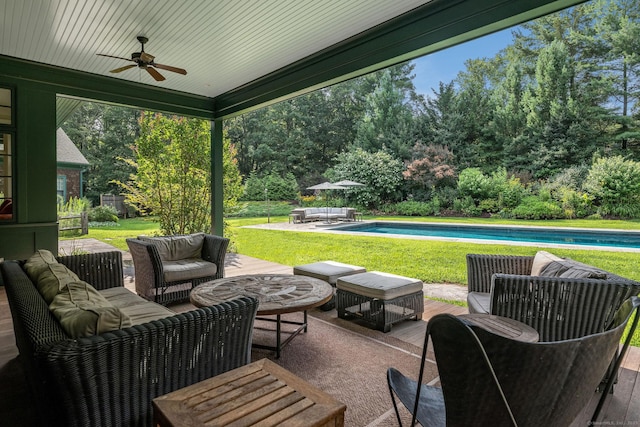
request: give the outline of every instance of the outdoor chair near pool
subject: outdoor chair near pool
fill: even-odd
[[[637,326],[640,298],[632,297],[623,304],[614,317],[614,321],[602,332],[570,340],[530,343],[509,339],[468,324],[464,320],[448,314],[435,315],[429,322],[426,330],[420,371],[416,382],[393,368],[388,369],[387,379],[398,421],[402,425],[395,395],[413,416],[411,426],[417,420],[422,426],[469,425],[514,426],[568,426],[576,419],[594,395],[594,391],[615,355],[627,323],[635,311],[632,330]],[[439,375],[441,387],[422,384],[429,337],[431,338]],[[591,421],[596,421],[614,379],[610,377],[607,387],[603,390]],[[617,369],[632,338],[630,333],[615,363]]]

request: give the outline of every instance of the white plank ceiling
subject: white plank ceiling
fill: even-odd
[[[0,54],[143,83],[199,95],[214,97],[330,46],[421,5],[431,0],[122,0],[0,0]],[[155,56],[155,62],[187,69],[186,76],[159,69],[167,80],[157,83],[145,70],[133,68],[114,75],[108,71],[132,63],[120,59],[101,57],[98,53],[127,58],[141,49],[136,36],[148,36],[145,52]]]

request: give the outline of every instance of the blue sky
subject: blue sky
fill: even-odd
[[[448,83],[454,79],[459,72],[465,69],[464,62],[469,59],[490,58],[512,42],[512,33],[513,27],[434,53],[417,59],[413,61],[415,65],[414,71],[415,77],[413,81],[418,93],[428,96],[433,94],[431,88],[438,89],[440,81]]]

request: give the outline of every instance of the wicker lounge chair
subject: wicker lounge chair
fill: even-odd
[[[166,304],[182,301],[188,301],[191,289],[201,283],[224,277],[224,262],[229,239],[209,234],[198,233],[193,235],[177,236],[146,237],[140,236],[136,239],[126,239],[134,263],[136,292],[142,297],[161,304]],[[194,241],[198,246],[195,251],[189,247]]]
[[[389,369],[387,375],[389,387],[398,421],[402,424],[395,397],[412,413],[412,426],[416,420],[423,426],[467,425],[517,426],[569,426],[584,409],[615,354],[626,325],[633,312],[637,312],[640,301],[636,296],[625,302],[615,317],[615,321],[603,332],[575,339],[546,343],[524,343],[499,336],[474,326],[469,326],[460,319],[447,314],[434,316],[429,322],[426,331],[420,371],[417,382],[405,376],[394,368]],[[442,388],[422,384],[423,374],[429,337],[432,341]],[[592,419],[596,420],[603,403],[608,394],[605,388]],[[628,338],[617,360],[618,365],[629,343]],[[638,324],[636,315],[632,329]],[[612,377],[607,387],[613,383]]]

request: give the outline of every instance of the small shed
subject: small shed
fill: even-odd
[[[62,128],[58,128],[56,136],[57,144],[57,194],[66,202],[71,197],[76,197],[80,198],[84,196],[83,191],[83,174],[90,164],[77,147],[64,131]]]

